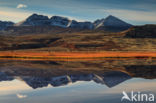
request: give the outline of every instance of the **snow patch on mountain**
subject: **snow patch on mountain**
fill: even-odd
[[[71,20],[65,17],[59,16],[52,16],[51,18],[47,18],[49,17],[47,16],[42,15],[34,14],[30,16],[25,20],[14,25],[17,26],[56,26],[64,28],[68,28],[85,29],[91,29],[89,30],[97,29],[103,27],[110,27],[110,28],[112,27],[123,28],[125,29],[131,27],[132,25],[125,22],[119,19],[118,18],[111,15],[106,18],[102,19],[99,19],[92,23],[93,22],[84,21],[86,22],[80,22],[75,20]]]

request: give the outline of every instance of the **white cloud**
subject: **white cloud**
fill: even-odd
[[[20,8],[27,8],[27,5],[23,4],[18,4],[17,6],[18,10]]]
[[[40,12],[27,11],[22,9],[18,9],[8,8],[4,8],[0,7],[0,20],[5,21],[12,21],[17,23],[18,22],[25,20],[26,18],[34,13],[36,13],[48,16],[49,17],[54,16],[55,15],[51,14]],[[85,21],[82,19],[78,19],[78,18],[65,15],[59,15],[62,16],[67,17],[71,19],[75,19],[79,21]]]
[[[22,99],[23,98],[27,98],[27,95],[20,94],[16,94],[17,98]]]

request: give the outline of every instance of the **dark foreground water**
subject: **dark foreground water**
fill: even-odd
[[[12,60],[1,60],[0,63],[0,103],[156,103],[155,96],[153,101],[149,101],[151,94],[156,96],[156,60],[137,59],[135,60],[93,60],[85,61],[81,60],[75,61],[63,61],[59,60],[55,61],[34,61]],[[137,101],[139,101],[139,97],[144,100],[140,102],[132,101],[131,96],[132,90],[136,95]],[[121,101],[124,92],[127,94],[131,100],[124,99]],[[146,94],[146,97],[142,98],[141,97],[142,94]]]

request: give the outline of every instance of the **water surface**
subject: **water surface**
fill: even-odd
[[[109,103],[107,102],[114,103],[132,103],[127,101],[120,102],[123,95],[122,92],[125,91],[129,94],[131,91],[145,93],[151,93],[156,94],[156,60],[138,59],[132,59],[128,60],[118,59],[115,60],[111,59],[106,60],[89,60],[85,61],[79,60],[75,61],[49,60],[44,61],[42,60],[37,60],[33,61],[27,60],[1,60],[0,63],[0,103]]]

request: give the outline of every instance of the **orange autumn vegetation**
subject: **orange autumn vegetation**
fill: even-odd
[[[11,52],[7,51],[3,52],[0,52],[0,57],[2,58],[6,58],[4,57],[9,58],[110,58],[108,57],[117,58],[132,58],[147,57],[156,57],[156,52],[115,52],[111,51],[103,52],[29,52],[15,51]]]

